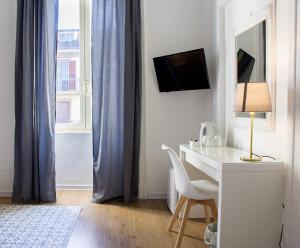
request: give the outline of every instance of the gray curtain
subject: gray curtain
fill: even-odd
[[[56,199],[55,184],[55,156],[54,152],[55,122],[55,97],[56,65],[56,46],[58,22],[58,0],[18,0],[17,21],[16,57],[15,66],[15,168],[13,192],[13,200],[17,202],[54,202]]]
[[[139,158],[140,140],[141,102],[141,31],[140,0],[93,0],[92,17],[92,74],[93,96],[93,147],[94,165],[93,177],[94,181],[93,186],[93,202],[100,202],[119,197],[123,198],[125,202],[137,200],[138,192]]]

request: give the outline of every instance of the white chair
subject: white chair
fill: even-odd
[[[173,215],[168,226],[168,232],[172,231],[172,229],[184,203],[186,203],[184,212],[181,224],[176,243],[175,248],[180,248],[182,240],[186,223],[188,219],[189,213],[192,206],[196,204],[201,204],[204,206],[206,223],[208,224],[210,222],[209,209],[210,208],[212,215],[214,221],[217,221],[217,210],[216,205],[214,200],[218,193],[218,186],[211,182],[206,180],[201,180],[191,181],[180,158],[174,150],[165,145],[162,145],[162,150],[166,150],[169,155],[174,169],[175,181],[175,185],[176,189],[180,195],[180,197]]]

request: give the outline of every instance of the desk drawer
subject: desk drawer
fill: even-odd
[[[200,170],[204,173],[218,182],[219,182],[220,179],[219,170],[218,170],[211,166],[205,163],[200,159],[197,157],[187,153],[185,153],[185,161],[189,163],[193,166]]]

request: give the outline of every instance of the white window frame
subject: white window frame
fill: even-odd
[[[91,58],[90,50],[91,52],[91,34],[90,30],[91,24],[90,0],[80,0],[80,33],[79,31],[80,39],[80,123],[56,123],[56,133],[91,133],[91,124],[92,120],[91,115]],[[71,92],[59,93],[56,95],[57,99],[68,99],[75,92],[69,91]]]

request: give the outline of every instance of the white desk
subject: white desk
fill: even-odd
[[[283,173],[284,165],[282,162],[269,160],[256,163],[240,161],[240,157],[247,155],[247,153],[230,147],[201,147],[192,149],[187,145],[180,145],[180,156],[182,160],[192,165],[219,183],[218,214],[218,248],[277,248],[279,243],[281,228],[281,215],[283,195]]]

